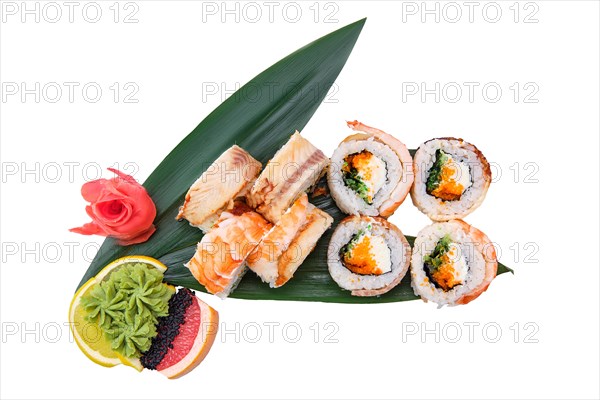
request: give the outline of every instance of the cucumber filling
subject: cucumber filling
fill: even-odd
[[[444,201],[454,201],[459,200],[463,194],[472,184],[470,170],[469,166],[462,162],[454,160],[451,155],[445,153],[442,149],[437,149],[435,155],[435,160],[431,168],[429,169],[426,184],[426,193]]]
[[[373,204],[373,200],[378,191],[384,186],[387,178],[387,170],[385,162],[367,150],[361,152],[351,154],[345,157],[342,169],[343,178],[345,185],[351,189],[369,205]]]
[[[468,267],[464,256],[461,254],[459,245],[453,242],[449,235],[445,235],[437,243],[433,251],[429,255],[425,255],[423,259],[425,272],[429,280],[433,283],[435,287],[443,290],[448,291],[459,285],[463,284],[468,272]]]

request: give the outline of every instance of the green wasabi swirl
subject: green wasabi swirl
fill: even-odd
[[[168,314],[168,301],[175,292],[175,288],[162,282],[163,274],[155,268],[143,263],[129,263],[123,265],[109,275],[107,279],[93,286],[87,295],[82,297],[81,303],[86,313],[86,320],[97,323],[101,328],[106,339],[110,342],[113,349],[126,357],[137,357],[150,348],[152,338],[157,335],[156,328],[158,318]]]

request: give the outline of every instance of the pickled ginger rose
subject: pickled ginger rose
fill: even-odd
[[[91,204],[85,207],[87,214],[91,217],[92,221],[80,227],[70,229],[71,232],[87,235],[96,235],[112,237],[116,239],[118,243],[123,246],[145,242],[156,230],[153,222],[156,215],[156,207],[144,187],[132,177],[115,169],[109,168],[117,177],[110,179],[99,179],[85,183],[80,190],[84,199]]]

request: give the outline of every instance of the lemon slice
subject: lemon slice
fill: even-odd
[[[116,352],[112,350],[111,344],[104,338],[101,328],[95,323],[84,320],[86,314],[80,303],[82,297],[97,283],[95,278],[91,278],[77,291],[71,303],[69,313],[69,321],[73,337],[81,350],[88,358],[96,363],[106,367],[112,367],[121,363]]]
[[[100,282],[108,277],[110,273],[124,264],[133,263],[142,263],[153,266],[164,273],[168,268],[159,261],[153,258],[145,256],[125,256],[112,262],[105,267],[94,277],[89,280],[75,293],[69,309],[69,318],[70,326],[74,339],[81,350],[89,359],[98,364],[107,367],[111,367],[121,364],[132,367],[141,372],[143,368],[138,358],[127,358],[116,352],[112,348],[111,344],[105,339],[100,326],[85,319],[86,312],[81,305],[81,298],[87,294],[95,284]]]
[[[144,369],[144,368],[141,363],[140,359],[136,358],[128,358],[118,353],[117,352],[117,357],[118,357],[122,364],[133,368],[140,372]]]

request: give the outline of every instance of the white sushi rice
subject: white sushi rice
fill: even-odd
[[[363,140],[354,140],[347,142],[343,142],[335,151],[331,159],[331,164],[328,173],[328,183],[331,195],[340,209],[346,214],[375,216],[379,215],[379,207],[388,199],[402,177],[402,165],[396,153],[389,147],[381,142],[375,141],[373,137]],[[374,195],[371,206],[352,189],[345,185],[343,178],[342,167],[346,156],[364,151],[365,149],[385,162],[386,166],[386,181],[382,188]]]
[[[245,261],[232,273],[232,278],[229,283],[222,292],[216,293],[216,296],[222,299],[226,299],[235,289],[238,286],[248,269]]]
[[[420,231],[414,243],[411,264],[411,284],[416,295],[420,296],[423,300],[437,303],[440,307],[444,305],[455,306],[457,300],[470,293],[482,283],[485,277],[486,264],[483,254],[477,250],[473,239],[457,221],[435,223],[426,227]],[[458,257],[464,257],[468,270],[466,277],[462,284],[456,286],[448,291],[436,287],[429,279],[426,274],[423,259],[427,255],[431,254],[439,240],[447,234],[459,249]]]
[[[410,248],[407,243],[404,247],[406,239],[397,232],[386,228],[383,224],[374,218],[364,217],[352,217],[346,219],[339,224],[332,236],[328,249],[328,261],[329,271],[332,277],[342,289],[353,290],[374,290],[383,288],[391,284],[400,275],[404,276],[408,269],[410,258]],[[363,275],[354,273],[343,265],[340,255],[340,249],[348,243],[359,230],[367,230],[368,225],[372,225],[372,235],[382,237],[390,250],[391,266],[391,272],[378,275]]]
[[[443,221],[463,218],[472,212],[483,202],[489,186],[491,178],[489,174],[489,165],[483,163],[476,153],[477,149],[469,143],[456,139],[434,139],[421,144],[414,157],[414,164],[415,180],[411,192],[411,197],[414,205],[434,221]],[[426,193],[426,184],[429,171],[435,162],[437,149],[440,149],[453,158],[454,162],[462,163],[468,167],[471,185],[466,187],[459,200],[451,201],[445,201]]]

